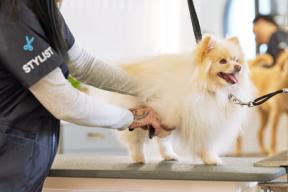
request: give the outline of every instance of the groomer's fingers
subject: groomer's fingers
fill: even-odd
[[[155,121],[151,123],[153,124],[152,125],[155,130],[155,132],[154,136],[155,136],[159,133],[161,126],[161,121],[157,121],[159,122]]]
[[[140,128],[144,130],[147,131],[148,129],[148,127],[147,126],[144,126]]]
[[[154,136],[157,136],[160,130],[161,129],[155,129],[155,133]]]
[[[141,128],[145,130],[147,130],[148,129],[144,127],[151,124],[155,129],[155,134],[153,135],[157,135],[158,134],[161,127],[162,118],[149,106],[145,104],[144,104],[130,109],[129,109],[133,114],[134,118],[133,123],[128,127],[131,129],[137,128]]]
[[[169,131],[175,130],[176,128],[176,126],[170,127],[167,126],[162,124],[161,126],[164,130]]]
[[[155,136],[159,133],[161,126],[162,118],[155,112],[154,118],[153,116],[152,119],[152,125],[155,130],[155,134],[153,135]]]
[[[162,118],[157,114],[159,113],[154,112],[156,113],[155,117],[156,115],[156,121],[160,122],[161,123],[162,122]]]

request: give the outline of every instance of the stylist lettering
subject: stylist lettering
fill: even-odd
[[[30,73],[32,69],[33,70],[36,66],[38,66],[42,63],[43,63],[54,54],[50,46],[49,48],[45,50],[42,54],[43,55],[39,55],[34,58],[36,59],[33,59],[27,63],[28,64],[23,65],[23,69],[25,72],[26,73]]]

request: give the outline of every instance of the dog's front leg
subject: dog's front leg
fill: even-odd
[[[125,137],[128,138],[129,147],[130,149],[133,162],[134,163],[145,163],[144,152],[143,153],[145,139],[148,139],[147,132],[139,128],[137,129],[136,129],[132,132],[131,132],[127,130],[125,133],[126,134]]]

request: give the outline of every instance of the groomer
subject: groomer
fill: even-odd
[[[274,64],[276,61],[278,56],[281,52],[282,51],[287,48],[288,44],[288,34],[285,32],[279,29],[277,24],[274,19],[273,16],[269,15],[259,15],[254,19],[253,23],[254,27],[253,26],[253,31],[255,35],[255,39],[256,43],[260,45],[263,44],[267,44],[268,47],[267,52],[269,54],[274,58]],[[273,65],[271,66],[265,66],[268,67],[272,67]]]
[[[83,126],[98,127],[117,129],[136,128],[140,126],[144,128],[148,125],[153,125],[157,134],[161,125],[161,119],[150,106],[144,105],[128,110],[100,102],[73,88],[67,80],[69,74],[80,82],[105,90],[132,95],[137,95],[137,85],[141,83],[129,76],[124,70],[104,62],[86,52],[75,40],[60,13],[57,4],[61,0],[0,0],[0,136],[0,192],[37,192],[42,190],[42,186],[55,157],[58,145],[60,120],[63,120]]]

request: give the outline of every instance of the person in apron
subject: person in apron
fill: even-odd
[[[271,15],[264,15],[258,14],[255,18],[253,22],[253,32],[255,35],[255,40],[258,45],[267,44],[267,49],[266,53],[272,56],[274,60],[274,64],[270,66],[264,65],[264,67],[269,68],[274,66],[280,53],[284,51],[288,48],[288,33],[280,29],[273,16]]]
[[[0,0],[0,192],[37,192],[42,190],[42,186],[54,160],[58,147],[60,120],[71,122],[82,126],[99,127],[122,130],[128,128],[134,129],[140,127],[144,128],[151,124],[156,130],[155,136],[161,127],[161,119],[153,109],[145,104],[129,110],[100,102],[73,88],[67,80],[69,74],[80,82],[105,90],[137,96],[137,86],[140,82],[132,78],[122,69],[107,63],[91,55],[78,45],[59,11],[56,0]]]

